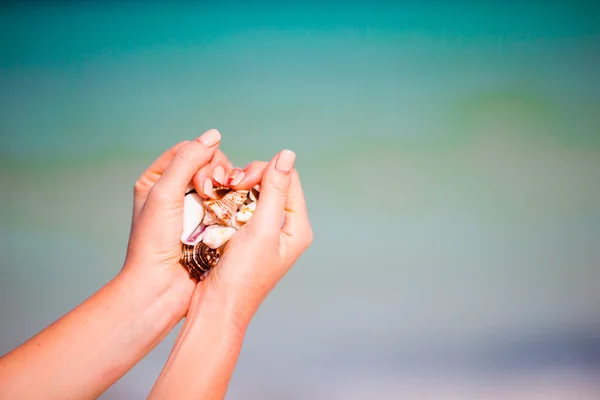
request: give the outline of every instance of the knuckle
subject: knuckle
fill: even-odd
[[[134,193],[137,194],[144,193],[151,189],[152,185],[152,181],[145,175],[147,174],[142,174],[136,181],[134,184]]]
[[[171,194],[162,188],[157,188],[156,186],[151,189],[149,196],[149,199],[152,204],[162,210],[169,211],[174,211],[178,210],[183,207],[183,199],[174,198]]]
[[[171,200],[170,199],[169,193],[159,184],[155,184],[151,189],[149,194],[149,198],[150,198],[154,201],[160,203],[166,203]]]
[[[175,156],[178,152],[178,151],[187,146],[191,143],[189,140],[185,140],[178,143],[174,146],[173,146],[171,150],[172,152],[171,154],[175,153]]]
[[[198,156],[195,146],[192,145],[192,143],[189,143],[182,146],[182,147],[177,150],[175,157],[178,159],[182,161],[187,162],[195,160]]]
[[[249,163],[245,169],[259,169],[263,168],[268,164],[266,163],[268,162],[255,160],[256,161],[252,161],[250,164]]]
[[[279,181],[277,182],[271,182],[268,186],[269,191],[278,197],[287,198],[288,194],[288,186],[283,182]]]

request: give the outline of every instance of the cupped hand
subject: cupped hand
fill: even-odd
[[[123,271],[133,271],[142,275],[155,274],[158,281],[176,283],[181,296],[180,308],[185,312],[195,285],[194,281],[190,279],[188,273],[179,263],[181,252],[180,238],[183,224],[183,214],[184,196],[191,181],[198,192],[205,197],[212,194],[213,181],[218,185],[227,180],[231,171],[231,165],[225,156],[218,149],[221,137],[217,130],[211,129],[195,140],[181,142],[165,152],[140,176],[135,185],[133,214],[131,232]]]
[[[268,163],[254,162],[244,170],[233,171],[231,185],[237,189],[246,189],[260,183],[261,189],[254,215],[229,241],[218,264],[207,277],[205,284],[227,292],[230,299],[235,302],[237,310],[236,315],[246,319],[242,324],[248,323],[262,302],[312,242],[313,235],[307,212],[304,196],[298,173],[294,168],[295,155],[292,151],[283,150]]]

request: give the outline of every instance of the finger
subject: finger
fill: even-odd
[[[311,239],[307,241],[312,241],[312,232],[310,226],[305,199],[299,176],[296,170],[293,170],[291,182],[287,200],[285,207],[285,221],[282,229],[282,233],[289,238]]]
[[[238,169],[234,169],[232,176],[230,185],[236,189],[250,189],[256,185],[261,183],[265,168],[267,167],[268,163],[263,161],[254,161],[244,168],[244,170]]]
[[[150,190],[159,179],[179,149],[190,142],[188,141],[182,141],[169,149],[159,156],[140,176],[136,182],[134,188],[134,202],[133,219],[137,219],[136,218],[146,201]]]
[[[212,178],[214,182],[219,186],[225,185],[226,181],[226,177],[227,171],[229,167],[227,158],[224,153],[218,150],[215,154],[210,163],[212,170]]]
[[[293,165],[296,157],[294,152],[287,150],[283,150],[271,160],[265,169],[261,184],[261,192],[257,203],[256,210],[252,219],[262,229],[273,229],[280,230],[291,181]]]
[[[197,139],[185,145],[178,150],[170,163],[165,170],[162,176],[154,186],[152,190],[162,201],[177,203],[182,202],[187,186],[192,180],[195,173],[203,167],[207,165],[214,155],[218,147],[221,137],[220,133],[216,129],[211,129],[203,134]]]
[[[231,173],[232,172],[234,168],[231,162],[228,161],[227,166],[226,174],[225,179],[225,184],[226,184],[230,181],[230,177]]]
[[[213,169],[211,165],[207,164],[198,171],[194,176],[192,180],[192,183],[198,194],[202,197],[206,199],[212,197],[214,185],[213,184]]]
[[[231,163],[229,163],[225,155],[218,149],[210,162],[210,163],[199,170],[194,176],[192,180],[192,184],[198,194],[204,198],[213,198],[213,189],[215,186],[221,186],[228,181],[228,176]]]

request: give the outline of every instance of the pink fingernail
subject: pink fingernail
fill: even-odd
[[[206,178],[203,185],[203,190],[205,194],[206,195],[211,198],[213,197],[213,186],[212,181],[210,178]]]
[[[234,179],[238,174],[242,172],[242,169],[235,167],[237,168],[233,168],[232,172],[231,170],[231,175],[230,179]]]
[[[221,138],[221,134],[215,129],[211,129],[200,136],[197,140],[202,143],[205,147],[209,148],[214,146],[215,145],[219,142]]]
[[[231,186],[235,186],[239,184],[243,179],[245,177],[245,173],[242,171],[235,171],[232,176],[232,179],[230,184]]]
[[[217,183],[221,185],[224,184],[225,180],[225,171],[223,167],[219,165],[220,166],[216,166],[213,170],[213,178]]]
[[[293,167],[296,156],[295,153],[289,150],[282,150],[279,155],[275,165],[276,169],[282,172],[287,173],[291,171]]]

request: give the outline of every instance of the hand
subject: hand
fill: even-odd
[[[312,242],[312,232],[307,214],[304,197],[297,172],[293,168],[296,154],[283,150],[270,163],[254,162],[244,170],[233,171],[231,184],[235,189],[250,188],[260,182],[261,191],[253,217],[232,236],[223,252],[220,261],[204,280],[196,286],[186,320],[169,357],[148,399],[223,399],[239,355],[248,323],[264,299]]]
[[[179,264],[181,253],[180,237],[183,221],[183,213],[184,195],[191,181],[199,194],[205,198],[212,195],[213,181],[217,184],[222,184],[228,180],[232,166],[218,149],[221,136],[217,130],[209,130],[196,140],[181,142],[164,153],[143,173],[135,184],[133,216],[132,226],[125,264],[123,270],[131,270],[142,275],[156,274],[158,280],[166,280],[178,285],[178,292],[181,296],[177,312],[185,312],[196,283],[189,278],[187,271]]]
[[[297,171],[293,167],[296,156],[292,151],[283,150],[268,163],[254,162],[243,171],[237,171],[237,177],[233,181],[235,189],[250,188],[260,182],[261,190],[254,215],[229,241],[217,266],[207,277],[206,284],[230,293],[234,298],[237,309],[235,314],[242,317],[241,325],[247,323],[264,299],[312,242],[313,235],[306,209],[305,200]]]
[[[97,398],[158,344],[181,319],[187,310],[195,283],[179,263],[181,252],[180,238],[183,222],[183,199],[191,180],[201,194],[205,186],[210,186],[206,179],[214,181],[227,180],[231,167],[224,155],[217,150],[221,135],[215,130],[209,130],[197,140],[178,144],[158,158],[147,171],[142,174],[135,186],[132,229],[125,263],[122,271],[90,297],[38,334],[0,359],[0,398],[55,398],[68,399]]]

